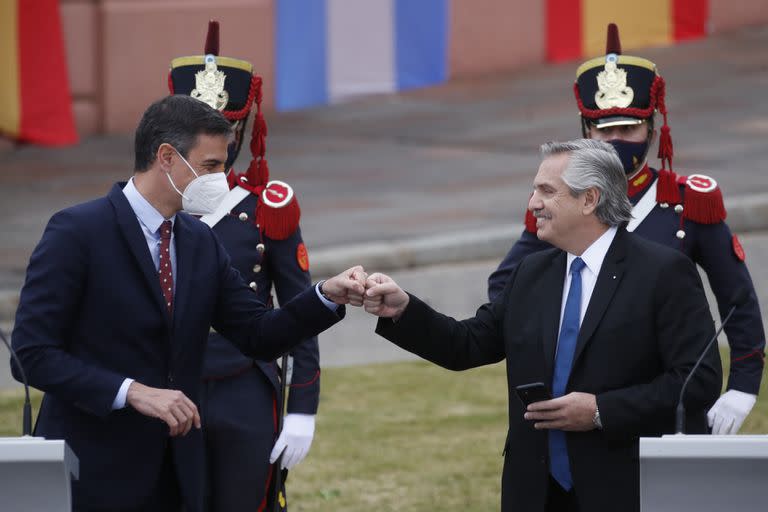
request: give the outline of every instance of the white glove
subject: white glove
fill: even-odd
[[[758,396],[735,390],[727,390],[716,402],[707,414],[708,422],[709,426],[712,427],[712,434],[721,435],[736,434],[741,427],[744,421],[756,402]]]
[[[274,446],[270,456],[270,463],[274,463],[282,452],[283,456],[281,463],[281,468],[289,470],[304,459],[308,453],[313,439],[315,424],[315,415],[303,414],[287,414],[284,419],[283,429]]]

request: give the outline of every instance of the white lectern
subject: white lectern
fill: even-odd
[[[37,437],[19,437],[15,438],[0,438],[0,493],[2,510],[18,512],[71,512],[71,494],[70,475],[77,480],[79,473],[78,459],[63,440],[47,440]]]
[[[710,511],[751,512],[766,509],[765,487],[768,482],[768,436],[754,436],[669,435],[659,438],[641,438],[639,447],[640,461],[640,512],[706,512]]]

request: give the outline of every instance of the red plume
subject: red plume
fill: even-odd
[[[204,52],[205,55],[212,54],[218,57],[219,53],[219,25],[218,21],[210,20],[206,40]]]
[[[609,23],[607,28],[606,49],[606,54],[615,53],[613,54],[621,55],[621,45],[620,41],[618,28],[615,23]]]

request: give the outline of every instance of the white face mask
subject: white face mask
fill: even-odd
[[[183,193],[177,188],[169,173],[166,174],[172,186],[182,197],[182,204],[183,210],[187,213],[195,215],[204,215],[214,213],[229,191],[229,186],[224,172],[220,172],[212,173],[200,176],[197,173],[183,156],[174,148],[181,159],[196,177],[188,184]]]

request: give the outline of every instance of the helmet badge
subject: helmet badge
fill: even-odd
[[[195,74],[195,80],[196,88],[191,91],[190,96],[207,104],[213,108],[220,111],[224,109],[228,102],[229,95],[224,89],[224,85],[226,78],[225,73],[217,69],[216,61],[214,55],[209,54],[205,56],[205,69],[200,71]]]
[[[634,96],[634,92],[632,88],[627,86],[627,71],[617,67],[618,56],[613,53],[607,55],[604,70],[598,73],[596,78],[598,86],[598,90],[595,94],[595,102],[600,109],[607,109],[615,107],[622,108],[628,107],[632,102]]]

